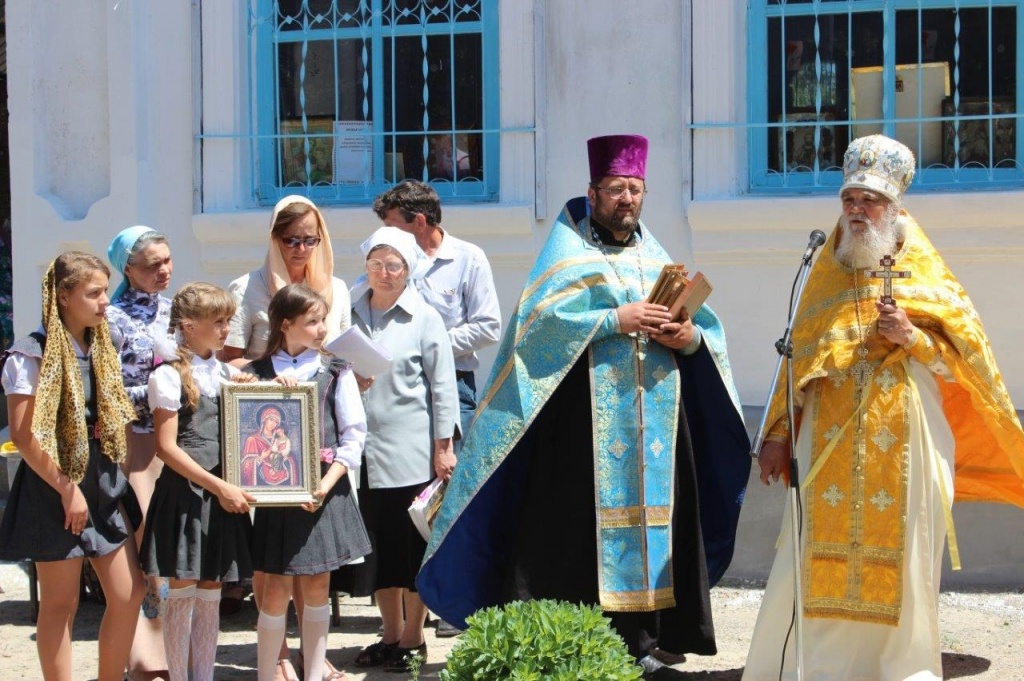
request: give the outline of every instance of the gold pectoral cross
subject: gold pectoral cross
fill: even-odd
[[[892,267],[896,264],[894,258],[890,255],[886,255],[878,261],[882,269],[869,271],[866,276],[875,279],[883,279],[883,294],[879,300],[884,304],[895,305],[895,301],[892,295],[892,279],[897,278],[909,278],[912,276],[910,271],[893,271]]]

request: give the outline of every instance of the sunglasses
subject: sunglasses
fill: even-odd
[[[314,248],[318,246],[322,239],[319,237],[284,237],[280,240],[286,247],[294,249],[299,247],[300,245],[309,248]]]

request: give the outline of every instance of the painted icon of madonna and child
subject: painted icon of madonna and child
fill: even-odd
[[[303,486],[303,468],[299,460],[303,450],[297,429],[288,426],[298,422],[298,413],[289,419],[286,414],[287,407],[298,407],[294,404],[265,402],[261,404],[252,404],[250,409],[242,409],[243,432],[251,432],[245,439],[241,454],[240,473],[241,487],[288,488]]]

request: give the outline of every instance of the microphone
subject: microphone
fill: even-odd
[[[825,233],[821,229],[816,229],[811,232],[808,245],[802,257],[806,261],[810,260],[815,250],[825,243],[826,239]]]

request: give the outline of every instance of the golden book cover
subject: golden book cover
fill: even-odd
[[[692,316],[707,299],[712,291],[712,285],[700,271],[690,278],[684,265],[678,264],[672,264],[664,266],[646,302],[662,305],[668,308],[674,322],[683,317],[684,309],[687,318]]]

